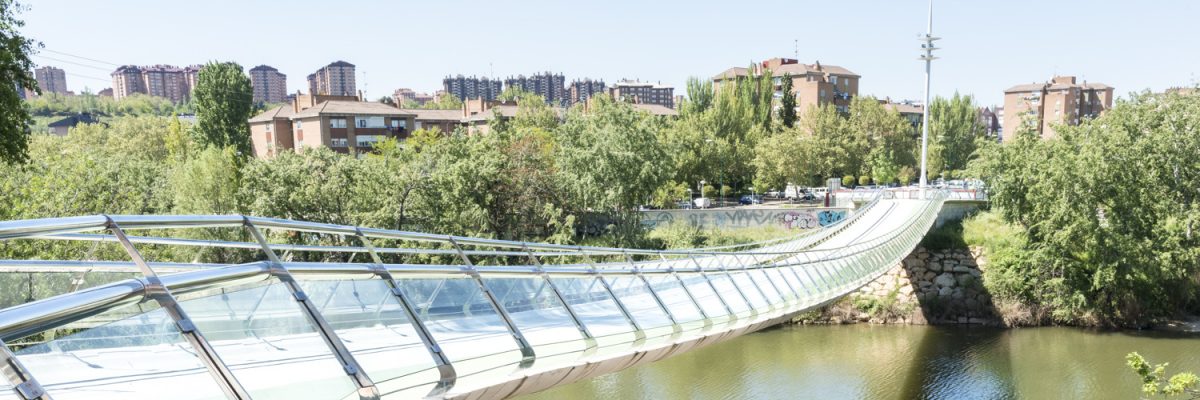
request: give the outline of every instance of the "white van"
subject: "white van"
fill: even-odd
[[[799,198],[804,194],[801,188],[790,183],[788,183],[782,196],[787,199],[797,199]]]

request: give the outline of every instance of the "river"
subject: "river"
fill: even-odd
[[[1137,350],[1152,363],[1169,362],[1168,375],[1183,371],[1200,372],[1200,335],[1142,331],[1101,332],[1059,327],[1010,329],[857,324],[832,326],[785,326],[754,333],[656,362],[544,391],[520,400],[570,399],[575,400],[658,399],[1140,399],[1140,381],[1125,364],[1124,355]]]

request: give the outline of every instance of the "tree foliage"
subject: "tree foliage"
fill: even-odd
[[[40,43],[21,35],[18,29],[25,25],[16,15],[25,8],[21,4],[13,0],[0,0],[0,83],[0,123],[0,163],[18,163],[26,161],[28,149],[30,132],[27,128],[31,120],[29,113],[22,105],[20,91],[29,90],[40,93],[31,71],[34,65],[29,57]]]
[[[1011,277],[1000,293],[1048,308],[1060,322],[1140,326],[1197,307],[1195,274],[1200,263],[1200,239],[1195,231],[1200,218],[1197,189],[1200,183],[1200,97],[1193,95],[1144,95],[1138,96],[1081,125],[1059,127],[1057,139],[1040,140],[1028,129],[1003,145],[987,144],[971,167],[972,173],[982,177],[990,188],[992,203],[1004,218],[1024,231],[1027,240],[1015,262],[988,271]]]
[[[191,101],[177,104],[166,98],[137,93],[123,97],[119,100],[115,100],[111,97],[97,95],[85,92],[77,95],[70,96],[53,93],[47,93],[32,99],[26,99],[25,106],[33,116],[65,116],[80,113],[88,113],[100,116],[168,116],[176,114],[188,114],[193,113],[193,107]]]
[[[844,185],[854,185],[860,175],[868,175],[882,185],[898,180],[902,168],[915,166],[916,144],[908,124],[896,111],[888,110],[872,97],[860,97],[852,100],[848,113],[841,113],[831,105],[809,108],[796,127],[779,131],[762,141],[755,152],[756,186],[763,188],[781,188],[788,183],[803,185],[820,185],[826,178],[844,176],[856,177],[845,181]]]
[[[984,126],[979,122],[978,109],[971,95],[961,95],[957,93],[950,99],[938,97],[933,100],[930,107],[930,143],[928,169],[931,178],[945,171],[954,171],[963,170],[985,136]]]
[[[443,110],[461,110],[463,107],[463,101],[457,97],[449,93],[442,93],[434,100],[425,103],[420,107],[424,109]]]
[[[1126,363],[1142,381],[1142,393],[1148,396],[1176,396],[1187,394],[1192,398],[1200,397],[1200,391],[1196,390],[1197,385],[1200,384],[1200,378],[1195,373],[1185,372],[1174,375],[1169,378],[1165,377],[1167,363],[1152,366],[1138,352],[1131,352],[1126,357]]]
[[[197,113],[197,125],[193,131],[200,146],[233,147],[243,158],[253,155],[249,127],[246,122],[254,110],[252,89],[249,78],[244,74],[241,66],[234,62],[214,63],[206,64],[199,72],[193,96]]]
[[[796,106],[797,108],[796,97],[793,91],[793,78],[790,73],[784,75],[781,85],[782,98],[780,103],[779,112],[779,116],[780,122],[784,128],[788,128],[792,127],[797,119]]]

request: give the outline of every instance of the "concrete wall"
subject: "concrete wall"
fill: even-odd
[[[832,224],[847,217],[848,211],[844,208],[807,208],[803,209],[791,208],[744,208],[739,209],[677,210],[658,210],[642,212],[642,224],[650,228],[675,222],[684,222],[702,228],[730,229],[772,226],[777,226],[792,230],[814,229]]]

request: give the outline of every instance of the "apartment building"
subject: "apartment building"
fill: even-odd
[[[191,94],[197,83],[198,74],[202,66],[194,65],[183,68],[159,64],[161,65],[143,66],[126,65],[119,67],[109,75],[113,78],[112,93],[113,98],[118,100],[136,93],[167,98],[174,102],[184,102],[191,98]]]
[[[541,96],[547,104],[555,106],[565,106],[569,104],[565,83],[565,77],[561,74],[556,74],[549,72],[545,72],[526,77],[522,75],[507,78],[504,83],[506,88],[515,88]]]
[[[487,77],[479,78],[474,76],[468,77],[462,75],[458,75],[453,77],[448,76],[443,79],[443,86],[444,92],[448,93],[462,100],[482,98],[485,101],[494,101],[502,92],[502,82],[497,79],[491,79]]]
[[[1034,130],[1039,137],[1048,138],[1055,136],[1054,124],[1076,125],[1086,118],[1094,118],[1112,107],[1114,88],[1101,83],[1078,83],[1075,76],[1054,76],[1050,82],[1017,85],[1005,90],[1002,142],[1012,140],[1019,131],[1026,128]]]
[[[568,89],[568,103],[572,105],[578,103],[585,102],[596,95],[606,93],[607,89],[605,83],[601,80],[594,81],[586,78],[582,80],[576,80],[571,83]]]
[[[760,76],[770,70],[778,99],[783,97],[782,88],[783,79],[790,75],[792,82],[792,95],[796,97],[797,113],[800,116],[810,108],[829,104],[844,112],[848,112],[851,99],[857,96],[860,76],[845,68],[833,65],[824,65],[817,61],[812,64],[799,63],[797,59],[781,58],[772,58],[747,68],[737,67],[731,68],[713,77],[714,88],[719,91],[723,87],[734,84],[739,80],[751,76]]]
[[[309,94],[320,95],[343,96],[353,96],[357,93],[355,77],[356,70],[354,65],[344,61],[339,60],[321,68],[307,77],[309,85]]]
[[[675,108],[674,88],[657,84],[645,83],[627,80],[623,80],[614,84],[609,90],[610,95],[615,99],[630,102],[636,104],[655,104],[671,109]]]
[[[436,96],[426,93],[418,93],[411,89],[407,88],[401,88],[395,90],[392,96],[393,99],[396,104],[401,106],[409,102],[412,102],[418,105],[423,105],[428,102],[436,100]]]
[[[151,96],[163,97],[177,103],[186,101],[190,96],[192,87],[188,85],[186,73],[184,69],[167,65],[153,65],[155,66],[142,67],[141,71],[145,89],[145,93]]]
[[[66,86],[65,71],[59,68],[48,66],[45,66],[35,69],[35,78],[42,94],[48,94],[52,93],[65,95],[68,91]]]
[[[386,138],[406,139],[415,125],[415,114],[382,103],[361,101],[357,97],[313,95],[297,95],[292,104],[273,108],[249,119],[253,146],[256,156],[261,158],[272,157],[284,151],[300,151],[306,148],[327,147],[339,153],[362,154],[371,151],[375,144]]]
[[[113,82],[112,86],[114,99],[118,101],[133,94],[138,93],[147,94],[141,68],[131,65],[125,65],[117,68],[111,75]]]
[[[275,68],[265,65],[259,65],[249,70],[250,78],[253,90],[253,99],[255,103],[281,103],[287,101],[286,75],[281,73]]]
[[[198,83],[198,75],[200,71],[203,67],[203,65],[191,65],[184,68],[183,69],[185,83],[189,89],[189,93],[197,87]]]

